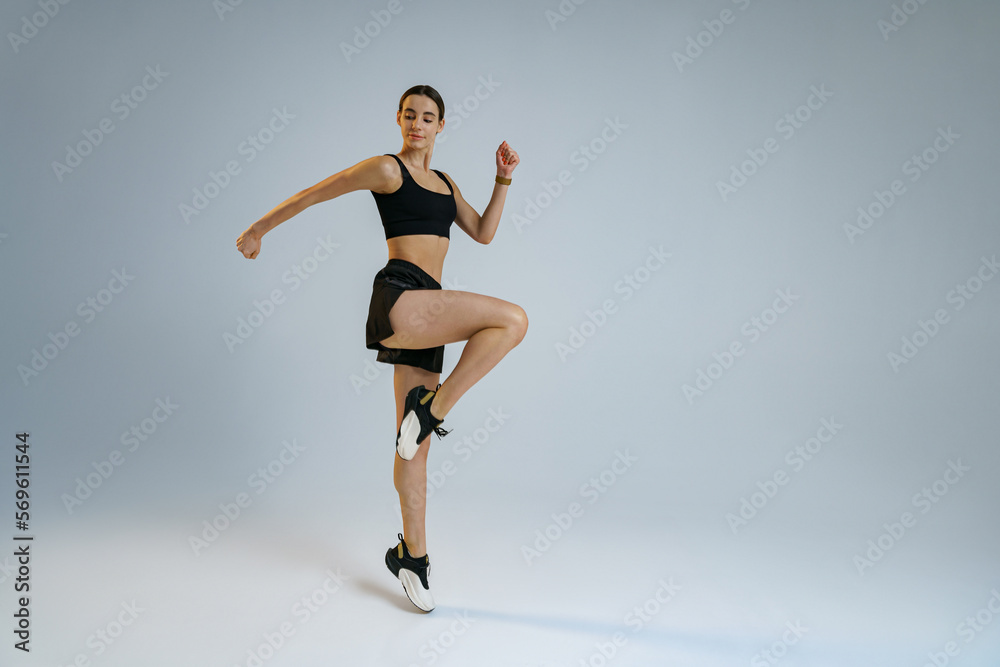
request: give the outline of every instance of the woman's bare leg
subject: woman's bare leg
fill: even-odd
[[[519,306],[499,299],[467,292],[447,290],[410,290],[400,295],[389,315],[395,334],[381,343],[390,348],[422,349],[462,341],[468,341],[456,367],[439,388],[431,404],[431,413],[441,420],[465,392],[492,369],[512,349],[523,339],[527,328],[527,316]],[[399,495],[406,544],[411,555],[420,557],[426,554],[426,463],[430,440],[429,435],[420,445],[413,459],[408,461],[395,456],[394,483]],[[414,387],[420,385],[432,390],[438,385],[440,374],[405,365],[395,365],[394,381],[398,430],[403,420],[406,394]]]
[[[426,511],[426,464],[430,441],[429,435],[421,444],[412,460],[407,461],[395,455],[394,484],[399,496],[402,518],[404,539],[410,554],[415,557],[423,557],[426,553],[425,515]],[[396,365],[394,372],[394,390],[396,402],[396,421],[398,430],[404,416],[405,395],[415,386],[420,385],[433,390],[439,381],[440,374],[405,365]]]
[[[389,317],[395,334],[381,343],[390,348],[422,349],[462,341],[468,341],[456,367],[443,383],[432,401],[431,414],[442,420],[458,400],[524,338],[527,328],[527,316],[520,306],[495,298],[468,292],[448,290],[409,290],[401,295],[390,312]]]

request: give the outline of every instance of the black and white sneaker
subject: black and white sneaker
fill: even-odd
[[[410,601],[422,611],[431,612],[435,607],[432,595],[429,590],[428,578],[430,570],[429,559],[427,555],[420,558],[414,558],[409,553],[401,532],[398,545],[389,549],[386,554],[385,561],[388,568],[400,581]]]
[[[410,461],[416,453],[420,445],[433,431],[439,439],[451,432],[439,427],[444,422],[434,418],[430,411],[431,402],[436,394],[436,390],[429,390],[419,385],[409,391],[406,397],[404,407],[404,417],[397,435],[396,449],[399,456],[404,460]],[[442,385],[438,384],[437,389]]]

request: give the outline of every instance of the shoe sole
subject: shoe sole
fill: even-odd
[[[433,610],[435,606],[433,600],[429,591],[423,588],[420,578],[416,574],[409,570],[401,568],[399,571],[398,577],[403,586],[405,592],[410,601],[417,607],[423,611],[428,612]]]
[[[418,450],[420,445],[416,440],[419,435],[420,427],[419,419],[415,411],[410,410],[405,416],[401,424],[396,448],[399,456],[404,460],[412,460]]]
[[[435,607],[432,596],[428,590],[424,589],[419,577],[416,573],[401,567],[391,561],[389,552],[386,556],[386,564],[389,569],[400,581],[409,600],[418,608],[425,612],[431,612]]]

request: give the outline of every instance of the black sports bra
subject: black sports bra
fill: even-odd
[[[397,155],[387,153],[399,162],[403,183],[395,192],[384,194],[371,191],[376,203],[385,229],[386,239],[402,236],[420,234],[431,234],[450,238],[450,227],[457,214],[457,207],[454,196],[454,191],[449,181],[437,170],[432,170],[446,183],[451,194],[446,195],[429,190],[416,183]]]

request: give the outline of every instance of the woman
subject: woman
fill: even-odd
[[[492,198],[481,216],[465,201],[450,175],[430,168],[436,135],[444,129],[444,102],[436,90],[423,84],[407,90],[400,100],[397,118],[404,144],[399,154],[372,157],[290,197],[248,228],[238,239],[237,248],[250,260],[259,254],[261,237],[274,227],[313,205],[359,189],[372,191],[385,229],[389,262],[375,277],[366,331],[366,347],[378,351],[377,361],[394,364],[397,433],[394,483],[399,495],[403,526],[398,545],[387,550],[386,565],[399,578],[409,599],[421,610],[430,611],[435,607],[428,583],[429,560],[425,543],[426,465],[430,432],[446,435],[440,424],[459,399],[525,337],[527,316],[517,304],[465,291],[442,290],[440,280],[452,222],[479,243],[490,244],[498,227],[511,175],[520,158],[504,140],[496,152],[497,175]],[[439,382],[445,344],[468,341],[455,368],[443,383]]]

